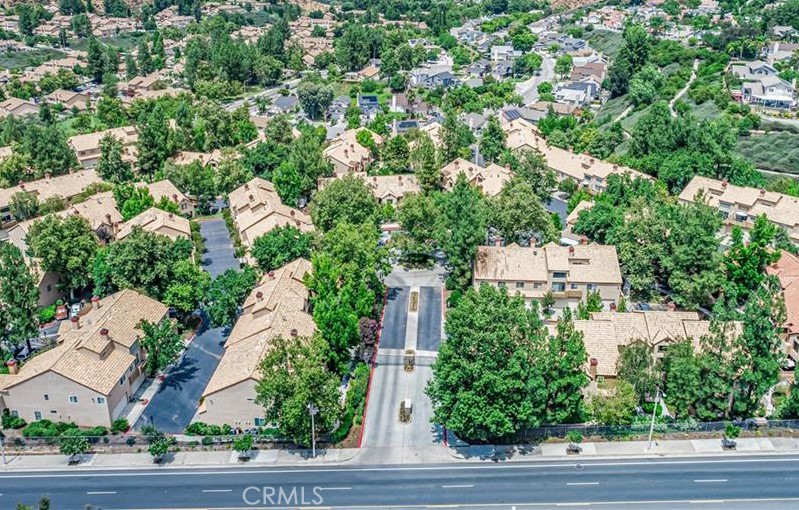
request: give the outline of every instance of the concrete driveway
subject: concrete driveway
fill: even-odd
[[[160,430],[169,433],[182,433],[192,420],[199,406],[200,397],[217,366],[224,350],[224,346],[229,330],[225,328],[209,328],[210,322],[207,315],[203,314],[203,322],[178,363],[168,371],[158,390],[147,406],[136,424],[136,429],[150,423]],[[202,261],[203,268],[214,278],[228,269],[238,270],[239,266],[224,219],[213,219],[200,224],[206,248]]]

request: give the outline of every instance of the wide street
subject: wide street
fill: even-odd
[[[232,467],[225,469],[156,469],[121,471],[96,471],[13,473],[0,475],[0,506],[10,509],[19,502],[31,504],[43,495],[49,496],[55,509],[85,509],[87,504],[105,510],[136,509],[307,508],[390,509],[444,507],[451,508],[523,510],[580,506],[633,509],[799,509],[799,459],[795,456],[761,456],[757,457],[616,460],[535,462],[386,466],[335,466],[308,468],[278,468]]]

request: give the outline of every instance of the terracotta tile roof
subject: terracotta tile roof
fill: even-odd
[[[354,168],[372,161],[373,157],[370,150],[357,142],[357,132],[361,130],[349,129],[331,141],[329,146],[323,150],[323,155],[332,160],[339,162],[344,165]],[[376,144],[382,144],[382,137],[372,132],[372,136]]]
[[[495,196],[500,193],[505,183],[513,177],[513,173],[509,168],[505,168],[493,163],[484,168],[462,158],[458,158],[442,168],[441,173],[445,189],[451,189],[456,181],[459,174],[463,173],[466,177],[469,183],[479,188],[486,196]]]
[[[294,334],[301,337],[309,337],[316,331],[312,316],[307,312],[309,292],[303,282],[304,276],[312,271],[311,264],[307,259],[297,259],[271,273],[264,275],[259,284],[250,294],[242,306],[243,311],[233,328],[225,345],[225,351],[219,364],[203,394],[207,396],[249,379],[259,380],[258,366],[269,348],[271,340],[278,337],[286,338]]]
[[[39,201],[42,202],[53,196],[60,196],[64,198],[69,199],[79,194],[86,189],[89,185],[103,182],[102,180],[94,170],[83,170],[54,177],[46,178],[5,189],[0,189],[0,207],[4,207],[9,204],[11,196],[20,191],[28,191],[36,195]]]
[[[189,220],[178,215],[173,214],[154,207],[151,207],[123,224],[116,235],[118,241],[124,239],[132,232],[134,227],[141,227],[143,230],[166,236],[173,240],[180,238],[191,238],[191,230]]]
[[[76,153],[88,151],[100,151],[100,141],[107,135],[112,135],[121,141],[123,145],[130,145],[135,143],[138,139],[138,132],[134,126],[123,126],[125,127],[114,128],[93,133],[78,135],[69,138],[68,143]]]
[[[163,180],[147,184],[145,184],[148,189],[150,194],[154,199],[156,203],[160,202],[162,198],[166,198],[171,201],[179,203],[188,199],[170,180]]]
[[[766,268],[767,274],[774,275],[779,279],[783,294],[786,310],[786,317],[785,326],[789,333],[799,333],[799,257],[783,250],[780,259],[774,264]]]
[[[32,358],[21,367],[18,374],[0,376],[0,387],[7,391],[20,383],[34,378],[46,372],[51,371],[107,396],[136,359],[129,351],[142,332],[136,328],[141,320],[157,322],[166,317],[167,307],[161,303],[128,288],[103,299],[87,313],[80,318],[79,328],[75,328],[72,322],[63,322],[59,329],[59,344],[54,348]],[[101,334],[104,329],[108,331],[107,335]]]
[[[79,215],[87,220],[94,230],[104,225],[112,227],[123,222],[123,218],[118,210],[114,196],[111,192],[104,192],[95,195],[80,203],[71,206],[66,210],[57,214],[61,216],[65,216],[69,214],[75,214]]]

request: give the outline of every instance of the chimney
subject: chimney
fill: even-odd
[[[573,256],[574,256],[575,251],[574,246],[569,246],[568,251],[570,257]]]
[[[291,217],[295,216],[295,210],[291,209],[290,212],[290,216],[293,216]]]
[[[263,292],[259,291],[257,291],[256,294],[256,299],[257,301],[261,301],[263,298]]]
[[[726,189],[726,188],[728,184],[727,180],[725,179],[726,180],[722,180],[721,184],[722,188]]]
[[[301,224],[300,220],[295,220],[295,224],[298,228],[302,225]]]
[[[78,316],[76,315],[70,319],[74,329],[80,329],[80,320]]]
[[[112,218],[110,213],[107,213],[105,216],[106,220],[109,225],[112,224]]]
[[[49,181],[51,177],[51,173],[49,172],[45,172],[44,176],[47,181]]]
[[[765,196],[766,192],[766,190],[762,188],[761,188],[759,192],[759,193],[761,197]]]
[[[505,165],[505,169],[509,171],[510,171],[511,167],[510,168],[510,164],[506,163]]]
[[[347,150],[345,147],[344,152],[345,157],[348,157],[348,151],[349,153],[348,148]]]
[[[23,190],[25,190],[25,184],[24,182],[20,180],[18,184],[19,184],[19,187]]]
[[[676,311],[676,304],[673,302],[669,302],[667,305],[667,307],[668,311],[672,312]]]
[[[292,328],[290,331],[290,336],[295,337],[298,335],[298,330],[296,328]]]
[[[99,309],[101,306],[99,297],[95,295],[91,298],[92,306],[93,309]]]
[[[254,195],[252,194],[251,193],[248,197],[249,201],[255,200],[254,199]]]
[[[247,183],[244,184],[244,189],[247,190],[249,190],[249,184]]]
[[[610,311],[612,312],[616,312],[617,310],[617,304],[614,302],[610,304]]]
[[[585,236],[581,236],[580,239],[580,244],[585,245],[589,244],[588,243],[588,238]]]
[[[178,196],[177,194],[173,194],[172,196],[172,200],[176,203],[178,203]]]
[[[267,274],[270,279],[274,279],[275,275],[275,272],[273,271],[269,271]]]
[[[597,371],[598,361],[596,358],[591,358],[590,361],[589,375],[592,380],[596,380],[597,375]]]
[[[100,331],[101,338],[102,336],[104,340],[108,340],[109,332],[110,331],[106,328],[102,328]]]
[[[500,238],[496,238],[498,239],[495,239],[494,243],[496,247],[501,247],[501,242],[502,240]]]
[[[17,360],[15,359],[11,359],[6,362],[10,375],[14,375],[18,374],[19,369]]]

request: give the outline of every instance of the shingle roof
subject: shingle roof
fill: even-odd
[[[174,240],[180,238],[191,238],[191,230],[189,220],[177,215],[162,210],[154,207],[151,207],[123,224],[120,228],[116,236],[117,240],[121,240],[128,236],[132,232],[134,227],[140,227],[146,231],[164,235]]]
[[[0,189],[0,207],[6,206],[10,203],[11,196],[20,191],[27,191],[32,193],[37,196],[38,200],[42,202],[53,196],[60,196],[69,199],[81,193],[87,187],[92,184],[100,183],[103,181],[94,170],[83,170],[54,177],[46,178],[5,189]]]
[[[513,177],[513,173],[509,168],[505,168],[496,164],[492,163],[487,167],[482,167],[462,158],[458,158],[442,168],[441,171],[444,187],[448,189],[453,186],[459,174],[463,173],[466,177],[469,183],[481,189],[484,194],[488,196],[495,196],[500,193],[504,185]]]
[[[293,334],[302,337],[310,337],[315,330],[313,318],[307,311],[308,290],[303,283],[304,276],[311,272],[311,263],[305,259],[296,259],[262,278],[259,284],[250,294],[243,304],[243,312],[235,324],[225,345],[225,351],[219,364],[203,394],[207,396],[248,379],[259,379],[258,366],[269,348],[271,340],[278,337],[287,338]]]
[[[21,367],[18,374],[0,376],[0,387],[6,390],[49,371],[53,372],[104,395],[108,395],[136,358],[128,351],[142,334],[137,325],[142,321],[159,322],[167,314],[167,306],[133,290],[127,289],[108,296],[99,302],[99,307],[94,307],[80,318],[80,326],[76,330],[71,322],[63,322],[59,329],[59,344],[54,348],[32,358]],[[100,334],[103,329],[109,330],[107,336]]]

